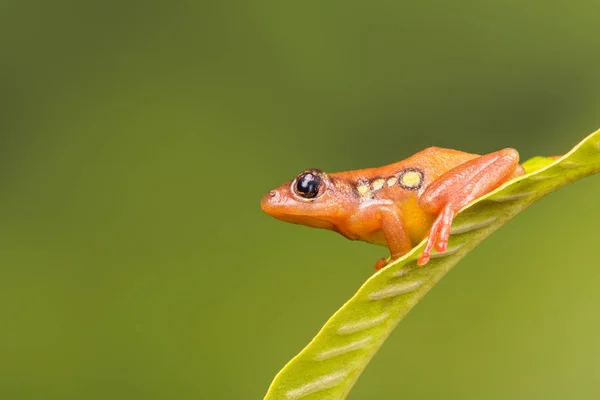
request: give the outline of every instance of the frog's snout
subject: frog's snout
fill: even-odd
[[[267,194],[262,197],[261,202],[261,208],[266,214],[271,214],[280,202],[280,194],[275,190],[270,190]]]

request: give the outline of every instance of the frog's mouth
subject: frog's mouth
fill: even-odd
[[[335,230],[335,225],[331,221],[312,216],[294,215],[286,214],[268,213],[272,216],[277,219],[285,222],[317,228]]]

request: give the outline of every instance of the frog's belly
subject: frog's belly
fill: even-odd
[[[405,217],[403,221],[405,229],[407,230],[413,247],[419,243],[424,238],[425,238],[436,216],[432,214],[428,214],[420,210],[418,211],[414,211],[409,214],[404,214]],[[382,246],[387,247],[387,243],[383,231],[379,229],[360,236],[359,240]]]
[[[437,215],[424,212],[417,204],[417,200],[416,196],[406,200],[406,202],[400,206],[404,225],[408,232],[413,246],[417,244],[426,236]]]

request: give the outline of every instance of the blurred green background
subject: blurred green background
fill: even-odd
[[[107,1],[103,2],[3,0],[0,11],[0,399],[261,399],[276,372],[310,340],[330,315],[372,274],[376,258],[387,255],[386,249],[346,240],[334,233],[285,224],[262,214],[258,201],[265,192],[310,167],[336,171],[389,164],[434,144],[482,154],[510,146],[520,150],[522,158],[563,153],[600,126],[600,2],[587,1],[536,1],[316,2]],[[600,395],[600,266],[597,257],[600,177],[592,177],[565,188],[533,206],[476,249],[421,302],[391,336],[359,380],[349,399],[597,399]]]

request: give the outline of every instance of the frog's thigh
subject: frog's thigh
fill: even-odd
[[[419,198],[419,206],[424,210],[431,213],[438,213],[443,207],[450,205],[453,211],[457,211],[475,199],[493,190],[512,177],[520,175],[524,172],[518,165],[519,155],[516,150],[509,148],[479,157],[462,164],[447,172],[427,187]]]

